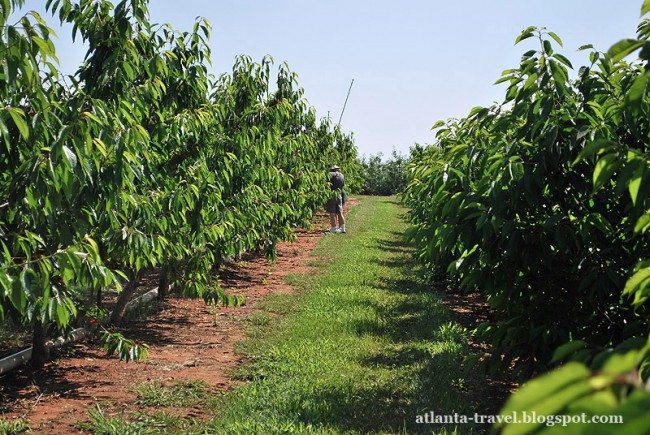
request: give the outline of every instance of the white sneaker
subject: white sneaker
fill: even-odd
[[[341,233],[346,233],[345,225],[344,225],[339,228],[339,229]]]
[[[338,233],[341,231],[337,228],[330,228],[329,232],[332,233]]]

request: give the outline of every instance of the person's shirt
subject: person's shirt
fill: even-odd
[[[329,173],[330,177],[330,182],[332,191],[333,190],[341,189],[343,188],[345,183],[343,174],[337,171],[333,171]]]

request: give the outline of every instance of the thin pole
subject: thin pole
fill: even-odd
[[[338,122],[338,126],[340,126],[341,120],[347,104],[348,100],[352,88],[353,82],[354,84],[354,79],[352,79],[347,95],[345,100],[341,114]]]

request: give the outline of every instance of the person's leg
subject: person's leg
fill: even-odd
[[[337,227],[336,224],[337,218],[337,214],[335,213],[329,213],[330,221],[330,232],[335,232]]]
[[[339,226],[338,227],[339,232],[343,232],[344,233],[346,232],[345,225],[345,220],[343,214],[343,207],[341,198],[340,196],[337,200],[336,208],[335,212],[336,216],[336,218],[338,221]]]
[[[335,214],[338,219],[339,227],[340,231],[345,233],[346,232],[345,223],[345,219],[342,211],[339,212]]]

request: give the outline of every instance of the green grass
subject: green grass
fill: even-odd
[[[467,331],[455,323],[425,280],[412,258],[412,249],[401,238],[406,226],[401,215],[405,210],[391,198],[363,197],[347,218],[348,234],[328,234],[317,246],[318,272],[287,277],[287,282],[299,288],[298,294],[271,295],[255,306],[259,310],[248,317],[247,339],[237,344],[236,350],[251,361],[234,375],[248,382],[226,397],[211,393],[203,383],[180,383],[173,385],[146,383],[133,387],[140,405],[147,407],[144,411],[106,415],[99,406],[90,413],[91,423],[80,423],[80,428],[103,434],[207,433],[224,434],[358,434],[472,433],[487,429],[469,426],[417,424],[416,417],[432,411],[438,415],[470,415],[475,411],[465,387],[467,378],[462,364],[467,354]],[[211,422],[174,415],[174,405],[194,407],[215,416]]]
[[[80,429],[87,430],[95,434],[110,435],[136,434],[140,435],[153,434],[204,434],[208,429],[206,422],[192,417],[182,417],[177,414],[178,409],[187,408],[195,408],[209,412],[222,402],[222,396],[209,391],[207,383],[200,381],[177,382],[169,385],[154,381],[135,385],[131,389],[137,396],[136,404],[145,407],[143,410],[117,413],[106,412],[99,404],[89,412],[90,421],[76,424]]]
[[[411,248],[401,239],[406,226],[400,214],[404,211],[392,198],[363,197],[347,218],[348,235],[327,235],[314,254],[331,259],[327,263],[318,262],[319,273],[292,277],[291,282],[303,288],[299,296],[268,299],[263,307],[271,312],[285,315],[262,317],[251,323],[250,337],[238,347],[252,362],[237,374],[249,382],[228,397],[211,429],[218,433],[262,434],[285,433],[462,433],[476,430],[468,426],[453,427],[416,424],[416,416],[433,410],[436,414],[470,414],[464,390],[465,378],[462,363],[467,353],[465,330],[454,322],[424,282],[412,259]]]
[[[170,386],[155,381],[153,382],[147,382],[135,385],[131,389],[137,396],[136,404],[150,406],[168,407],[173,406],[187,407],[201,404],[208,396],[208,385],[202,381],[196,381],[178,382]]]
[[[11,421],[0,419],[0,434],[4,435],[8,435],[23,434],[31,433],[31,429],[28,422],[22,418],[18,418]]]
[[[205,434],[208,430],[204,422],[193,418],[183,418],[173,413],[164,410],[140,411],[130,412],[127,417],[124,412],[114,415],[108,415],[98,406],[89,412],[90,421],[76,424],[79,429],[90,432],[96,435],[147,435],[170,434]]]

